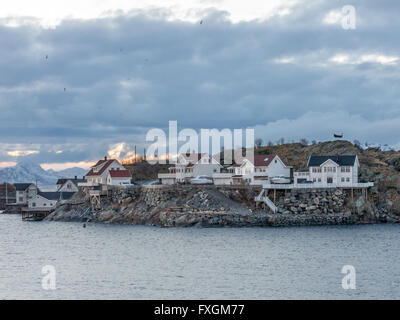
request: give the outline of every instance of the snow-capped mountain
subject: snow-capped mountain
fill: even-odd
[[[35,183],[36,181],[40,184],[48,185],[55,184],[59,178],[73,178],[76,176],[80,178],[85,175],[87,171],[81,168],[76,167],[60,171],[48,170],[44,170],[41,166],[37,164],[24,162],[25,163],[19,163],[13,167],[7,167],[0,170],[0,182],[16,183],[21,182],[30,182]]]
[[[375,143],[371,143],[365,142],[366,143],[361,145],[361,146],[363,149],[372,148],[376,148],[381,150],[382,151],[395,151],[400,150],[400,143],[396,145],[392,145]]]

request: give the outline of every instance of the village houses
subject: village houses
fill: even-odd
[[[185,153],[178,156],[176,164],[168,169],[170,173],[162,173],[158,174],[158,178],[160,179],[162,184],[173,184],[178,183],[189,182],[189,180],[198,176],[203,176],[212,177],[213,173],[219,173],[222,167],[221,164],[207,153]]]
[[[28,203],[29,198],[34,197],[32,196],[36,195],[37,189],[36,185],[32,183],[14,183],[14,185],[16,192],[16,205],[27,205]]]
[[[78,183],[78,186],[93,185],[97,185],[101,184],[106,185],[113,185],[130,184],[132,178],[130,173],[118,160],[114,159],[109,159],[108,160],[106,156],[104,159],[98,161],[95,165],[91,167],[90,171],[85,175],[86,182],[82,183]]]
[[[58,179],[57,184],[57,191],[62,192],[77,192],[79,191],[78,184],[81,183],[85,183],[86,181],[86,179],[78,179],[76,175],[75,178],[71,179],[67,178]]]
[[[281,177],[290,180],[291,172],[291,167],[285,164],[281,158],[275,154],[270,155],[254,155],[253,159],[245,157],[242,158],[239,162],[228,168],[229,171],[233,173],[231,182],[234,184],[259,184],[270,183],[272,178]]]
[[[315,185],[347,186],[358,183],[358,177],[359,161],[357,155],[339,155],[335,156],[310,156],[307,163],[308,171],[298,172],[294,172],[294,184],[308,183],[312,183]]]

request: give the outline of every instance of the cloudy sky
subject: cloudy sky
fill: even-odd
[[[134,144],[142,154],[145,143],[145,133],[152,128],[168,128],[168,120],[177,120],[180,128],[255,128],[255,136],[267,141],[308,139],[313,140],[331,140],[333,132],[343,132],[348,140],[400,146],[400,57],[398,36],[400,3],[396,0],[373,1],[301,0],[282,1],[196,0],[102,0],[71,0],[67,1],[41,0],[0,1],[0,167],[8,166],[27,159],[41,164],[45,168],[60,169],[77,165],[85,167],[106,154],[121,158],[131,155]],[[344,5],[352,5],[356,10],[356,28],[345,30],[342,25]]]

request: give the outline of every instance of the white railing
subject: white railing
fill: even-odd
[[[306,171],[308,172],[294,172],[294,177],[306,177],[310,176],[310,172]]]
[[[335,184],[319,183],[307,183],[301,184],[303,183],[293,184],[263,184],[263,188],[266,189],[306,189],[327,188],[364,188],[373,187],[375,183],[371,182],[367,182],[369,183],[339,183]]]
[[[78,187],[90,187],[97,186],[100,184],[96,182],[80,182],[82,183],[78,183]]]
[[[214,178],[231,178],[233,175],[233,173],[215,173],[211,176]]]
[[[264,201],[273,212],[275,213],[277,212],[277,208],[275,204],[267,197],[269,196],[264,196],[263,199]]]
[[[258,202],[263,202],[271,209],[273,213],[276,213],[278,209],[276,205],[270,200],[268,196],[264,195],[264,190],[265,192],[264,188],[256,198],[255,196],[255,201]]]
[[[159,173],[158,176],[159,179],[166,178],[175,178],[178,176],[174,173]]]

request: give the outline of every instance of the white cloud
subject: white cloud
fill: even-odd
[[[288,64],[295,63],[295,61],[296,61],[294,57],[282,57],[280,58],[274,59],[273,62],[279,64]]]
[[[31,155],[35,154],[39,154],[39,151],[35,150],[14,150],[16,151],[11,151],[7,152],[7,155],[14,157],[19,157]]]
[[[330,59],[333,62],[340,64],[351,64],[374,63],[378,63],[384,65],[392,65],[398,62],[400,58],[396,56],[390,56],[382,54],[337,54]]]
[[[322,20],[324,24],[329,24],[329,25],[333,24],[337,24],[342,21],[343,17],[343,14],[341,10],[337,9],[329,12],[329,13],[324,16],[323,20]]]
[[[0,168],[12,167],[16,165],[18,163],[14,162],[0,162]]]
[[[95,164],[96,161],[83,161],[79,162],[74,162],[54,163],[42,163],[40,164],[43,169],[46,170],[52,169],[53,170],[58,171],[67,169],[77,167],[85,169],[88,169]]]
[[[170,13],[170,19],[176,19],[195,22],[199,20],[206,11],[210,9],[215,9],[228,12],[231,22],[248,21],[258,19],[267,19],[273,16],[284,16],[290,14],[291,8],[299,2],[299,0],[270,0],[266,1],[252,0],[245,1],[239,0],[206,1],[192,0],[143,0],[139,1],[125,0],[105,0],[101,1],[95,0],[74,0],[64,1],[61,6],[58,1],[50,0],[15,0],[13,1],[0,1],[0,17],[3,18],[2,23],[11,26],[16,26],[22,24],[35,24],[40,23],[46,26],[54,26],[64,19],[68,18],[91,19],[101,17],[109,17],[137,10],[141,10],[150,11],[159,8],[167,9]]]

